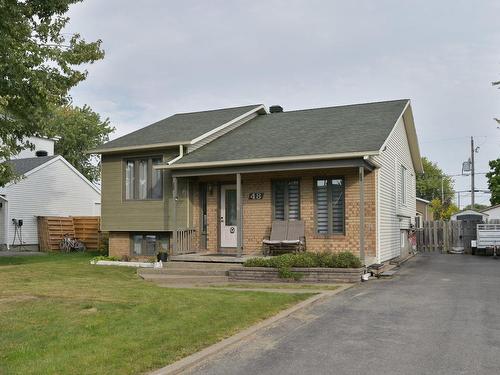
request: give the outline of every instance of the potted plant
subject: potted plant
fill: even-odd
[[[168,253],[164,251],[159,251],[157,254],[157,261],[160,262],[160,261],[165,262],[168,260]]]

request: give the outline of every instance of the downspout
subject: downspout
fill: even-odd
[[[173,159],[168,162],[167,161],[167,165],[170,165],[181,159],[184,155],[184,147],[183,145],[179,145],[179,155]]]
[[[178,185],[178,181],[176,177],[172,177],[173,210],[173,238],[172,249],[174,255],[177,255],[178,249],[178,234],[177,215]],[[179,145],[179,155],[175,158],[168,162],[167,161],[167,165],[171,165],[182,158],[184,154],[184,150],[183,145]]]

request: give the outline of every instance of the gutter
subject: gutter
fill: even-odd
[[[351,158],[362,158],[366,160],[367,157],[378,155],[380,151],[367,151],[363,152],[330,154],[306,155],[298,156],[276,157],[248,159],[208,162],[184,163],[174,164],[174,160],[166,164],[162,164],[154,166],[155,169],[206,168],[212,167],[233,166],[248,165],[287,162],[312,161],[331,160]],[[374,161],[370,160],[370,163],[376,165]],[[178,160],[181,158],[175,158]]]
[[[363,158],[364,160],[375,168],[381,168],[381,164],[374,160],[373,156],[367,155],[366,154]]]
[[[104,154],[117,152],[128,151],[133,151],[150,149],[161,148],[167,147],[180,146],[191,143],[191,141],[185,141],[181,142],[169,142],[163,143],[151,144],[136,146],[119,147],[104,149],[94,149],[86,151],[87,154]]]

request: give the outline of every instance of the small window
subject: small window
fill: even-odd
[[[344,196],[345,184],[343,178],[317,178],[315,181],[315,204],[316,230],[318,234],[344,234],[345,230],[345,200]]]
[[[134,161],[127,161],[126,163],[125,180],[125,189],[126,187],[125,198],[128,199],[134,199],[135,174],[134,171],[135,165]]]
[[[152,167],[162,163],[162,157],[152,157],[150,158],[145,158],[126,160],[125,163],[125,182],[125,200],[144,200],[153,199],[158,200],[163,198],[163,172]]]
[[[400,198],[401,204],[402,205],[406,205],[407,200],[406,193],[407,195],[407,191],[406,184],[407,186],[406,175],[406,168],[403,166],[401,166],[400,177],[400,194],[401,200]]]
[[[152,183],[151,198],[154,199],[162,199],[163,195],[163,173],[162,171],[157,169],[153,169],[152,172],[152,178],[151,185]],[[162,163],[162,159],[160,158],[153,158],[152,161],[152,165],[158,165]]]
[[[139,160],[139,170],[138,191],[138,198],[142,200],[147,199],[148,197],[148,160]]]
[[[294,179],[292,180],[285,180],[273,181],[272,189],[273,205],[273,213],[274,220],[300,220],[300,184],[298,179]]]
[[[237,193],[235,189],[227,189],[225,192],[225,226],[233,226],[237,225],[237,197],[236,193]]]
[[[160,252],[167,252],[169,247],[168,238],[165,233],[141,234],[137,233],[132,235],[131,254],[133,256],[153,256]]]

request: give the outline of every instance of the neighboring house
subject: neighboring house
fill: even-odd
[[[423,222],[433,220],[432,212],[431,210],[430,201],[420,198],[416,197],[416,227],[421,229]]]
[[[495,205],[482,210],[481,213],[486,214],[488,215],[488,219],[491,220],[500,220],[500,204],[496,205]]]
[[[0,248],[20,245],[20,240],[12,219],[23,220],[22,230],[23,249],[38,249],[37,216],[89,216],[100,215],[100,190],[89,181],[68,162],[61,156],[53,155],[53,140],[41,139],[30,139],[36,148],[24,153],[26,157],[14,159],[9,161],[15,172],[20,176],[19,180],[13,181],[0,189]],[[29,157],[37,154],[47,156]]]
[[[366,264],[386,261],[405,254],[408,250],[408,233],[416,215],[415,176],[422,171],[419,148],[409,99],[284,112],[280,106],[272,106],[269,111],[262,105],[177,114],[110,142],[91,152],[102,154],[102,230],[110,232],[110,255],[152,256],[160,245],[176,253],[201,252],[236,254],[261,254],[263,237],[270,235],[272,220],[302,220],[305,224],[306,247],[308,251],[338,251],[349,250],[360,256]]]
[[[464,210],[451,215],[450,220],[454,221],[461,220],[478,220],[476,219],[483,220],[483,221],[489,218],[489,215],[485,213],[476,211],[475,210],[467,209],[469,210]]]

